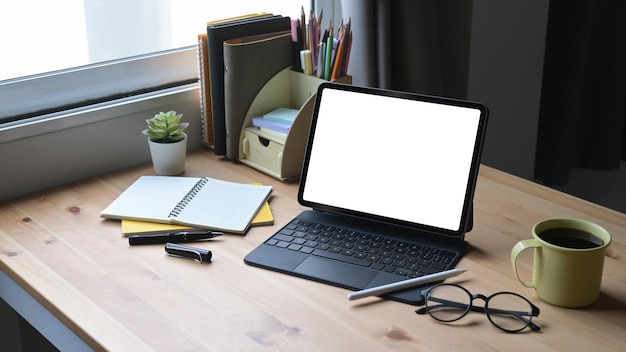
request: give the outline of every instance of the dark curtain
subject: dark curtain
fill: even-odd
[[[462,0],[342,0],[342,14],[344,18],[351,18],[353,27],[354,39],[348,73],[353,75],[353,84],[428,94],[465,98],[467,94],[467,81],[469,66],[469,54],[472,1]]]
[[[546,46],[534,176],[539,181],[551,186],[567,184],[571,168],[576,167],[600,170],[619,169],[620,160],[626,160],[626,4],[623,0],[601,1],[578,0],[574,1],[559,0],[550,2]]]

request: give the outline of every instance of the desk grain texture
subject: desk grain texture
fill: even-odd
[[[461,283],[473,292],[488,294],[504,290],[520,293],[541,308],[541,315],[534,321],[543,328],[540,333],[506,334],[493,327],[483,315],[473,312],[455,324],[443,325],[426,316],[417,316],[412,306],[373,297],[356,301],[347,301],[346,290],[245,265],[242,258],[303,209],[296,201],[297,183],[280,182],[248,167],[222,159],[208,150],[197,150],[188,156],[185,176],[205,176],[243,183],[260,182],[275,187],[270,202],[276,225],[251,228],[247,235],[227,235],[209,242],[192,244],[213,251],[213,262],[207,264],[166,256],[162,245],[130,247],[121,232],[119,222],[100,218],[98,214],[139,176],[153,174],[151,164],[121,171],[0,204],[0,269],[95,350],[126,351],[156,350],[169,351],[374,351],[378,350],[419,351],[499,351],[506,350],[615,351],[623,349],[626,326],[626,215],[492,169],[482,165],[475,198],[474,230],[466,236],[471,249],[456,267],[469,269],[467,273],[447,281]],[[510,266],[510,250],[518,240],[529,238],[532,225],[544,218],[562,216],[588,219],[606,228],[614,236],[606,258],[601,296],[597,302],[583,309],[566,309],[552,306],[538,299],[532,291],[519,285]],[[521,274],[530,277],[532,258],[531,254],[519,258]]]

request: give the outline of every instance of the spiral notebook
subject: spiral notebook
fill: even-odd
[[[273,187],[265,185],[253,185],[224,181],[206,177],[201,178],[189,177],[149,176],[142,176],[127,189],[106,208],[99,214],[104,218],[133,220],[186,225],[220,231],[242,234],[246,232],[255,216],[271,193]]]

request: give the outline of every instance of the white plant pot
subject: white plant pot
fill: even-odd
[[[179,142],[171,143],[158,143],[148,140],[150,151],[155,172],[160,175],[178,175],[183,173],[185,169],[185,165],[187,144],[187,136],[185,133],[185,138]]]

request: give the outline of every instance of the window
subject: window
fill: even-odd
[[[174,108],[185,110],[187,118],[193,119],[199,116],[196,52],[197,34],[204,32],[207,21],[254,12],[268,12],[292,17],[299,15],[301,4],[308,13],[310,0],[304,0],[302,4],[288,0],[232,0],[221,2],[206,0],[66,0],[51,2],[44,0],[20,0],[0,10],[0,47],[3,53],[0,77],[0,164],[13,166],[3,169],[3,182],[0,186],[0,201],[61,184],[149,161],[149,154],[140,135],[145,119],[161,109]],[[190,140],[192,148],[200,145],[200,122],[189,131],[198,137]]]
[[[35,116],[71,107],[78,102],[82,104],[117,97],[121,94],[192,81],[197,78],[194,55],[187,55],[182,51],[195,51],[196,35],[205,31],[207,21],[255,12],[268,12],[292,16],[300,11],[299,5],[288,0],[257,1],[247,0],[233,0],[217,3],[213,1],[190,0],[67,0],[56,2],[41,0],[27,0],[14,3],[0,12],[0,46],[5,54],[0,70],[0,101],[3,108],[0,112],[0,121]],[[168,59],[157,59],[161,56],[177,57]],[[170,65],[177,62],[178,68]]]

